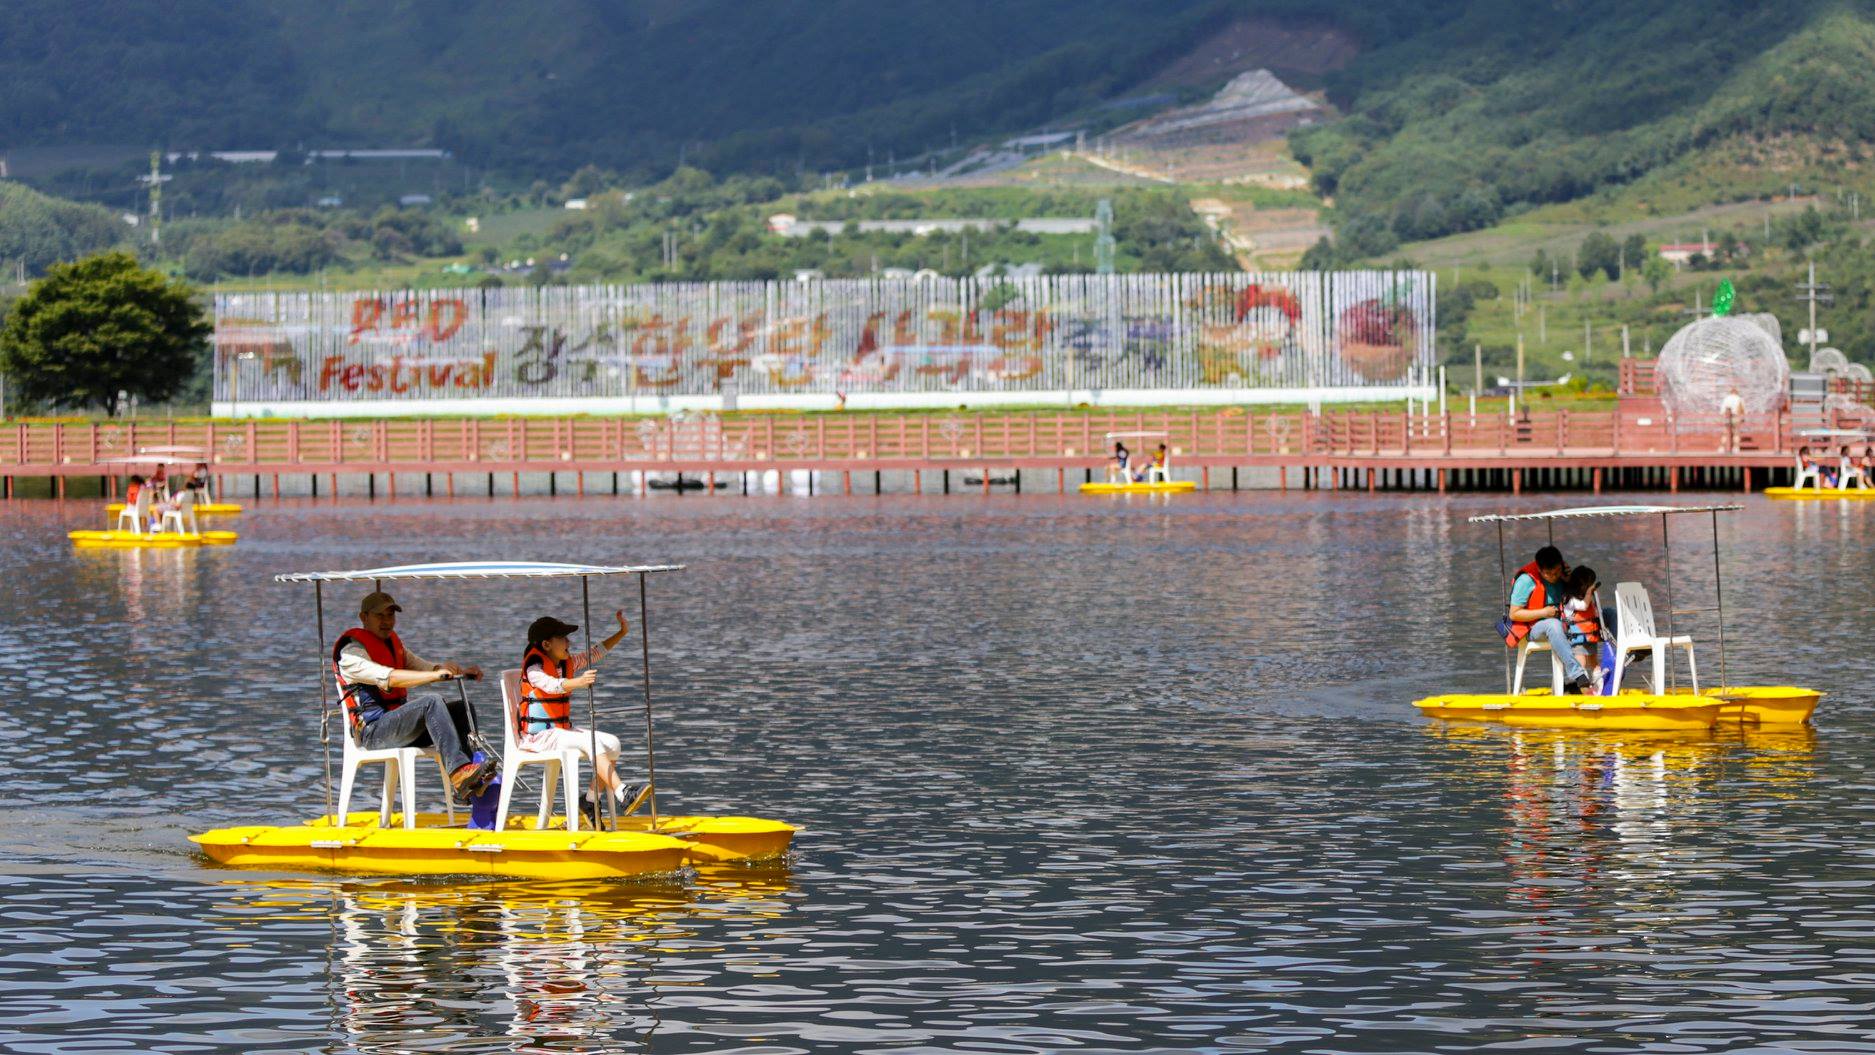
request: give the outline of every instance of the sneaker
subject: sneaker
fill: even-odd
[[[623,801],[618,816],[627,816],[637,811],[648,800],[650,793],[650,785],[627,785],[624,790]]]
[[[1578,677],[1565,686],[1565,694],[1578,695],[1586,693],[1590,686],[1590,681],[1586,674]]]
[[[478,761],[473,761],[458,769],[451,777],[452,787],[459,801],[467,801],[479,795],[499,771],[499,762],[495,759],[485,757]]]
[[[600,828],[603,816],[600,806],[589,792],[582,794],[579,800],[579,807],[583,823],[588,827],[594,829]]]

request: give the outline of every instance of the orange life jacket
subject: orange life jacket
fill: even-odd
[[[538,646],[530,646],[524,655],[522,671],[522,705],[516,717],[517,732],[524,733],[540,731],[550,728],[570,728],[570,692],[548,693],[534,685],[527,677],[528,670],[537,665],[550,677],[565,679],[571,675],[571,661],[561,662],[550,657]]]
[[[368,683],[349,683],[339,669],[339,657],[347,643],[356,643],[363,647],[372,662],[394,669],[405,669],[407,665],[407,652],[394,630],[387,641],[359,626],[344,631],[335,642],[331,657],[341,699],[355,728],[374,720],[402,705],[407,698],[407,689],[402,687],[383,689]]]
[[[137,502],[141,489],[143,485],[133,481],[127,484],[125,495],[125,504],[127,508],[134,508]]]
[[[1587,598],[1588,604],[1583,610],[1575,614],[1571,621],[1573,629],[1584,635],[1588,642],[1596,643],[1600,641],[1599,609],[1593,598]]]
[[[1529,599],[1522,607],[1526,609],[1544,608],[1548,603],[1546,585],[1534,560],[1519,569],[1518,576],[1528,575],[1535,585]],[[1527,637],[1534,622],[1521,622],[1510,618],[1508,631],[1505,636],[1505,642],[1508,647],[1516,647]],[[1512,585],[1513,593],[1517,577],[1513,577]]]

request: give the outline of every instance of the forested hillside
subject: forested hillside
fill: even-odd
[[[0,147],[100,143],[201,148],[394,145],[443,146],[482,166],[560,177],[589,162],[617,169],[673,169],[680,157],[719,171],[865,164],[1006,130],[1022,130],[1111,98],[1148,78],[1237,13],[1313,7],[1294,0],[1074,0],[767,0],[755,4],[732,0],[345,0],[317,5],[290,0],[18,0],[0,7]],[[1360,24],[1384,28],[1390,10],[1418,11],[1422,0],[1388,0],[1355,17]]]
[[[1785,149],[1859,162],[1875,129],[1875,20],[1867,3],[1797,0],[1771,5],[1735,0],[1696,4],[1669,0],[1590,0],[1536,4],[1477,0],[1461,16],[1375,48],[1330,80],[1330,97],[1348,113],[1345,119],[1296,134],[1291,145],[1322,191],[1336,196],[1343,249],[1349,257],[1382,253],[1398,243],[1484,227],[1521,208],[1582,197],[1631,182],[1709,150],[1721,168],[1733,155],[1742,167],[1762,141],[1782,138]]]

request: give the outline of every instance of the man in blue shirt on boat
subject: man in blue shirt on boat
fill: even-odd
[[[1560,616],[1568,567],[1556,546],[1546,545],[1537,551],[1533,560],[1520,569],[1513,582],[1509,596],[1505,640],[1507,647],[1517,648],[1527,638],[1544,641],[1563,662],[1567,693],[1580,694],[1592,684],[1586,671],[1577,659]]]

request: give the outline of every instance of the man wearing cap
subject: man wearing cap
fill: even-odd
[[[523,656],[521,700],[515,716],[517,734],[526,750],[544,752],[576,751],[590,758],[596,741],[598,757],[593,763],[594,779],[582,798],[581,809],[589,821],[597,826],[602,810],[600,796],[609,790],[623,813],[636,807],[637,791],[624,788],[615,770],[621,744],[615,735],[576,727],[572,720],[572,693],[593,685],[598,661],[628,634],[628,624],[622,610],[615,613],[618,630],[585,653],[573,654],[570,650],[570,637],[579,627],[547,615],[535,620],[528,629],[528,644]]]
[[[395,632],[396,615],[402,609],[387,592],[377,591],[366,596],[360,604],[360,626],[344,631],[335,644],[333,654],[342,699],[362,747],[372,750],[431,745],[439,752],[454,791],[468,791],[491,775],[499,760],[487,759],[479,766],[471,760],[466,734],[469,718],[461,704],[434,693],[411,696],[409,690],[453,677],[481,678],[480,667],[430,662],[407,650]]]

